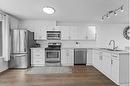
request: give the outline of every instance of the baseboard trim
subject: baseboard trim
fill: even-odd
[[[0,71],[0,75],[8,71],[10,69],[6,69],[2,71]]]

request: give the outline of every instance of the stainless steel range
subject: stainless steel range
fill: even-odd
[[[55,43],[51,42],[52,43],[48,43],[48,47],[46,48],[45,49],[45,62],[46,66],[60,66],[61,64],[61,43],[59,42]]]

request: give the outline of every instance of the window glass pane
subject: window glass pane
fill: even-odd
[[[2,21],[0,21],[0,58],[2,55]]]

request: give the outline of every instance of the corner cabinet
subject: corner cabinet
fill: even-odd
[[[72,49],[62,49],[61,52],[61,65],[64,66],[74,66],[74,50]]]
[[[95,50],[97,49],[93,50],[93,55],[92,60],[93,66],[105,75],[114,82],[118,85],[123,86],[121,85],[129,86],[128,84],[130,83],[129,80],[129,73],[130,75],[129,70],[129,58],[130,60],[129,55],[128,53],[116,53],[108,51],[100,50],[101,49],[97,50],[99,49]],[[116,50],[115,52],[117,52]]]
[[[31,51],[31,66],[45,66],[45,52],[44,48],[32,48]]]

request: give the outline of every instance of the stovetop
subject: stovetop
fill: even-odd
[[[45,50],[61,50],[61,48],[59,47],[49,47],[45,48]]]

